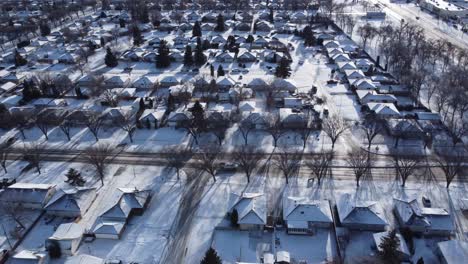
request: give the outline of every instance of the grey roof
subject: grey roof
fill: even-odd
[[[81,238],[84,232],[84,228],[81,224],[73,223],[65,223],[60,225],[59,225],[57,229],[54,233],[49,239],[56,240],[69,240],[74,239]]]
[[[328,200],[311,200],[306,198],[294,197],[288,197],[283,200],[283,218],[287,221],[296,221],[319,222],[326,222],[333,223],[330,207]]]
[[[45,203],[48,195],[49,191],[53,189],[55,185],[42,184],[18,183],[17,183],[10,186],[1,193],[0,194],[0,202],[23,203],[29,203],[38,204]]]
[[[62,211],[75,213],[82,214],[88,209],[96,195],[94,188],[85,188],[81,189],[63,190],[61,189],[56,192],[45,207],[46,210]]]
[[[149,197],[150,193],[148,190],[140,190],[133,188],[119,188],[117,193],[114,197],[112,206],[103,213],[100,217],[107,218],[120,218],[124,220],[129,216],[132,209],[142,209],[145,205]]]
[[[266,198],[263,193],[244,193],[239,199],[235,205],[233,206],[231,210],[237,209],[238,214],[239,224],[247,224],[266,225],[266,215],[267,217],[266,208]]]
[[[343,194],[340,198],[337,204],[337,208],[341,224],[359,224],[382,225],[386,225],[388,224],[381,207],[378,202],[374,201],[365,201],[359,200],[355,197],[353,197],[349,194]]]
[[[445,261],[445,263],[450,264],[454,264],[465,263],[466,259],[468,259],[468,243],[463,241],[457,240],[448,240],[450,241],[439,242],[437,245],[440,252]]]
[[[96,224],[93,230],[95,234],[116,235],[121,235],[119,234],[123,231],[125,224],[125,222],[117,221],[105,221],[99,220]]]

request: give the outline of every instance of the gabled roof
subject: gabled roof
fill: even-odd
[[[296,221],[319,222],[326,222],[333,223],[329,202],[326,200],[312,200],[302,197],[286,197],[283,201],[283,218],[287,221]]]
[[[89,207],[93,200],[95,196],[95,188],[83,188],[84,189],[61,190],[57,191],[50,200],[45,207],[46,210],[64,211],[71,212],[75,212],[81,214],[85,212]]]
[[[338,212],[341,224],[360,224],[383,225],[387,225],[387,221],[383,213],[381,206],[375,201],[363,201],[351,196],[351,194],[343,194],[340,198],[337,204]]]
[[[266,198],[263,193],[244,193],[239,199],[236,204],[232,207],[231,211],[235,209],[237,210],[239,218],[238,223],[241,224],[245,224],[266,225]]]
[[[367,105],[372,112],[373,110],[376,114],[383,115],[400,115],[400,113],[393,103],[374,103],[370,102],[372,103],[367,103]]]
[[[60,224],[54,233],[49,239],[56,240],[68,240],[77,239],[81,238],[84,232],[84,228],[81,224],[75,223],[71,222],[73,223],[66,223]]]
[[[96,224],[93,230],[94,234],[98,234],[119,235],[122,231],[124,227],[125,223],[120,221],[103,221],[99,220]]]
[[[146,203],[149,197],[150,192],[146,190],[141,191],[135,188],[118,188],[118,191],[114,199],[113,205],[102,214],[101,217],[106,218],[114,218],[112,219],[119,218],[125,220],[130,214],[133,209],[142,209]]]

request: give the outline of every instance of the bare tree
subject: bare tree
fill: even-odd
[[[315,127],[312,120],[309,116],[306,116],[304,121],[302,122],[301,126],[297,129],[297,133],[299,134],[303,142],[303,149],[305,149],[307,145],[307,142],[311,135],[313,134]]]
[[[31,115],[27,113],[24,111],[13,111],[11,114],[11,118],[13,121],[17,130],[19,130],[24,140],[25,138],[26,140],[25,131],[26,129],[30,128],[32,122],[31,121]]]
[[[332,142],[332,149],[334,149],[335,144],[339,137],[345,132],[349,129],[349,127],[348,123],[343,120],[341,116],[335,115],[333,115],[329,117],[324,119],[322,125],[322,129],[327,136],[329,137]]]
[[[102,186],[104,186],[105,171],[108,164],[111,160],[112,156],[112,150],[109,145],[103,144],[98,144],[100,145],[93,146],[86,149],[83,153],[83,157],[87,163],[91,164],[96,170],[97,174]]]
[[[254,125],[250,120],[246,119],[241,122],[238,127],[238,131],[241,135],[244,140],[244,144],[247,145],[248,143],[248,137],[250,133],[250,132],[254,130]]]
[[[43,134],[47,140],[49,139],[48,136],[48,132],[53,125],[55,124],[53,118],[45,112],[42,112],[36,115],[34,122],[35,124]]]
[[[61,123],[59,125],[60,130],[65,134],[69,142],[71,139],[71,130],[73,126],[73,122],[69,120],[65,119],[63,119]]]
[[[8,156],[10,152],[11,151],[7,142],[4,142],[0,144],[0,164],[3,169],[6,174],[7,172],[6,163],[8,159]]]
[[[285,149],[283,149],[278,153],[276,154],[273,160],[274,161],[274,165],[282,172],[286,180],[286,184],[290,183],[289,182],[289,178],[298,173],[300,168],[303,153],[298,151],[289,151]]]
[[[312,158],[308,158],[306,162],[306,166],[311,170],[313,176],[317,177],[318,185],[322,184],[321,183],[323,179],[329,175],[330,171],[330,167],[333,160],[333,152],[322,152],[324,153],[319,153],[313,154]]]
[[[355,148],[347,155],[346,162],[351,169],[353,170],[355,177],[357,186],[359,187],[360,185],[360,180],[364,177],[370,174],[371,171],[372,155],[368,152],[360,148]]]
[[[258,165],[263,156],[263,155],[256,147],[249,145],[244,145],[240,147],[239,147],[233,151],[233,157],[245,174],[247,178],[247,181],[250,182],[250,179],[251,175],[255,169]]]
[[[383,133],[384,129],[383,123],[379,120],[373,119],[369,119],[365,121],[360,125],[360,128],[364,133],[366,137],[367,141],[367,148],[370,149],[372,145],[372,143],[376,136],[382,133]]]
[[[90,81],[91,79],[89,86],[90,92],[92,96],[97,96],[101,94],[104,91],[105,87],[104,80],[105,80],[103,75],[96,75],[92,74],[94,75],[90,75]]]
[[[272,136],[273,140],[273,145],[276,149],[278,140],[287,132],[283,129],[282,124],[279,115],[274,114],[270,115],[269,115],[267,119],[268,125],[266,131]]]
[[[0,203],[0,210],[2,217],[9,217],[19,226],[24,230],[26,228],[24,224],[23,225],[24,219],[24,209],[22,204],[21,203],[9,202],[15,199],[12,197],[5,197],[8,202],[4,202]]]
[[[32,143],[30,144],[25,144],[22,149],[23,155],[23,159],[28,162],[31,166],[35,167],[38,173],[41,174],[41,168],[40,164],[43,158],[43,156],[45,149],[45,145],[40,143]]]
[[[219,165],[217,162],[221,149],[218,145],[206,145],[208,146],[204,146],[198,154],[198,168],[207,173],[211,175],[214,181],[215,182],[216,182],[216,178],[215,176],[218,169]]]
[[[177,179],[179,180],[180,178],[180,171],[184,166],[188,160],[192,157],[193,154],[190,148],[188,148],[180,146],[175,146],[177,147],[170,147],[163,150],[168,167],[173,168],[176,170]]]
[[[449,151],[447,150],[437,150],[436,153],[437,153],[436,160],[444,174],[446,179],[446,188],[448,188],[456,176],[460,177],[465,171],[464,163],[466,155],[464,150],[453,150],[453,149]]]
[[[402,187],[404,187],[408,178],[415,172],[422,160],[422,156],[415,153],[411,153],[406,150],[402,151],[395,149],[390,154],[392,158],[396,173],[397,177],[399,177],[402,181]]]
[[[133,136],[136,130],[136,123],[135,118],[132,112],[130,110],[122,115],[122,118],[119,118],[116,123],[117,123],[117,127],[118,126],[127,133],[131,143],[133,143]]]
[[[100,113],[92,112],[86,117],[85,124],[86,126],[93,135],[94,136],[96,141],[99,141],[98,135],[103,123],[103,120],[99,114]]]

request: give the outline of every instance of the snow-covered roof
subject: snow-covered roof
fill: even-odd
[[[3,202],[18,203],[41,204],[45,203],[48,198],[49,193],[54,187],[54,185],[44,184],[19,183],[18,183],[17,183],[10,186],[1,193],[0,194],[0,201]]]
[[[266,211],[266,196],[262,193],[244,193],[239,199],[236,204],[232,207],[231,211],[236,209],[238,213],[238,224],[246,224],[265,225],[267,216]]]
[[[468,242],[457,240],[450,240],[448,241],[438,242],[437,246],[441,255],[444,260],[444,263],[451,264],[455,264],[464,263],[468,257]]]
[[[371,103],[367,103],[367,105],[372,112],[373,110],[376,114],[385,116],[389,115],[391,116],[400,115],[400,113],[393,103],[377,103],[369,102]]]
[[[94,188],[81,188],[83,189],[78,189],[64,190],[60,189],[54,194],[45,207],[47,211],[51,210],[56,211],[69,212],[76,213],[81,215],[88,209],[96,195]]]
[[[81,224],[75,223],[64,223],[60,225],[59,225],[55,232],[54,233],[49,239],[54,240],[70,240],[77,239],[81,238],[84,232],[84,228]]]
[[[148,190],[139,190],[135,188],[118,188],[118,191],[112,200],[113,200],[112,206],[104,212],[101,216],[103,218],[121,219],[124,220],[128,217],[133,209],[143,209],[149,197],[150,193]]]
[[[319,222],[326,222],[331,223],[333,222],[329,202],[326,200],[311,200],[306,198],[300,197],[288,197],[283,200],[283,218],[287,221],[296,221]]]
[[[64,263],[65,264],[103,264],[104,262],[104,260],[100,258],[97,257],[84,254],[82,254],[80,255],[72,256],[67,258]]]
[[[379,203],[375,201],[367,201],[359,200],[355,197],[352,197],[351,194],[343,194],[340,198],[337,204],[337,207],[340,220],[341,223],[358,224],[385,225],[387,225],[387,221],[383,213],[383,211]]]
[[[39,263],[40,260],[45,258],[47,254],[28,250],[21,250],[21,251],[13,255],[9,263],[16,264],[24,264],[29,263],[27,264],[35,263]]]
[[[116,235],[121,235],[119,234],[123,231],[125,224],[125,222],[121,221],[106,221],[98,220],[93,230],[94,233],[97,234]]]

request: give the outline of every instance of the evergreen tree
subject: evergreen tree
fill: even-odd
[[[424,264],[424,260],[423,257],[420,257],[417,262],[416,264]]]
[[[210,74],[213,78],[214,76],[214,68],[213,64],[210,64]]]
[[[201,40],[199,36],[197,39],[197,44],[195,50],[194,58],[195,64],[199,66],[203,65],[206,61],[206,57],[203,52],[203,49],[201,45]]]
[[[169,67],[171,62],[170,59],[169,53],[169,49],[165,40],[161,40],[160,45],[158,49],[158,52],[156,60],[156,67],[159,68],[164,68]]]
[[[102,36],[100,39],[100,43],[101,47],[104,47],[105,45],[105,40]]]
[[[269,16],[269,20],[272,24],[274,21],[274,12],[272,8],[270,8]]]
[[[144,40],[142,36],[141,32],[138,26],[136,24],[132,27],[133,43],[136,46],[140,46],[144,41]]]
[[[302,33],[304,40],[304,45],[307,46],[312,46],[316,45],[316,39],[312,31],[310,26],[306,26],[303,31]]]
[[[142,98],[140,98],[139,105],[139,111],[144,111],[145,110],[145,106],[144,99]]]
[[[202,36],[202,32],[200,24],[198,21],[196,21],[193,27],[192,32],[192,36],[195,37],[200,37]]]
[[[48,245],[47,248],[49,255],[51,259],[57,259],[61,257],[62,255],[60,244],[56,241],[55,240],[51,240]]]
[[[193,118],[194,125],[200,128],[204,127],[204,110],[199,101],[197,100],[194,104],[194,105],[190,110],[192,114]]]
[[[184,66],[185,66],[189,67],[193,65],[194,61],[192,53],[192,49],[190,45],[187,45],[185,50],[184,59]]]
[[[289,77],[291,73],[290,74],[291,69],[289,64],[290,64],[288,60],[286,58],[282,58],[279,63],[277,67],[276,66],[275,76],[279,78],[284,78],[282,79]]]
[[[106,66],[110,67],[114,67],[118,66],[118,61],[116,57],[113,53],[109,46],[106,51],[105,60],[104,58]]]
[[[386,263],[391,264],[395,264],[400,263],[398,251],[400,243],[399,239],[396,235],[396,230],[391,230],[387,235],[381,238],[381,241],[379,245],[379,255],[383,262]]]
[[[246,43],[252,43],[254,41],[254,37],[253,36],[249,34],[246,40]]]
[[[49,26],[46,22],[42,22],[40,25],[40,30],[41,36],[46,36],[50,34],[51,32],[51,30]]]
[[[224,70],[222,66],[222,65],[219,65],[217,71],[217,75],[218,77],[226,75],[225,74]]]
[[[210,249],[208,249],[205,255],[205,256],[200,263],[201,264],[220,264],[222,263],[221,259],[217,254],[217,253],[214,249],[210,247]]]
[[[16,67],[23,66],[27,64],[27,60],[16,50],[15,51],[14,57],[15,65]]]
[[[120,18],[119,21],[120,28],[125,28],[126,24],[126,21],[124,19]]]
[[[225,30],[224,17],[220,13],[217,17],[217,24],[215,28],[213,29],[216,31],[220,32],[224,32]]]
[[[231,214],[230,217],[231,225],[237,227],[238,225],[238,213],[237,209],[234,209]]]
[[[170,112],[171,111],[174,109],[175,103],[175,99],[172,94],[169,94],[167,101],[167,108]]]

